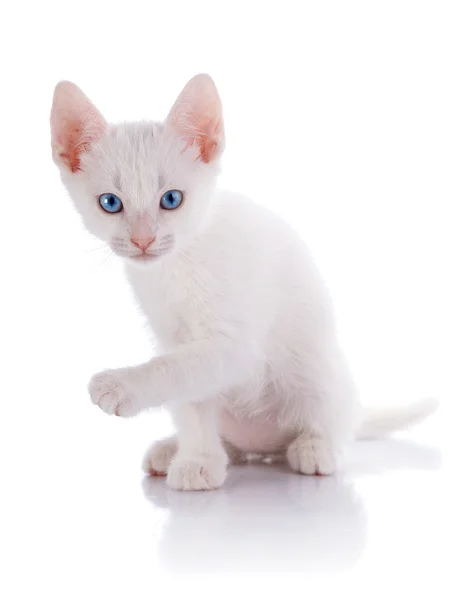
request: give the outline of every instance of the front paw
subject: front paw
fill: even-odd
[[[128,369],[117,369],[104,371],[93,376],[89,384],[89,392],[93,403],[97,405],[106,413],[112,415],[127,417],[136,415],[139,411],[135,397],[132,392],[129,380],[126,375]]]
[[[204,455],[193,457],[181,455],[176,455],[168,469],[167,482],[168,486],[176,490],[192,491],[209,490],[218,488],[225,482],[227,461],[226,456],[218,455]]]

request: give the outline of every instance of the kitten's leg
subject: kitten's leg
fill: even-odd
[[[171,462],[177,451],[178,445],[176,436],[171,436],[171,437],[160,440],[151,445],[144,457],[142,467],[145,473],[148,473],[154,475],[166,475]]]
[[[286,454],[287,461],[293,470],[308,475],[331,475],[336,469],[338,459],[346,443],[351,439],[359,413],[359,407],[353,382],[344,362],[338,357],[328,358],[321,367],[317,362],[308,374],[302,373],[303,385],[300,394],[301,398],[288,419],[292,422],[297,422],[298,436],[289,444]]]
[[[157,357],[146,363],[137,366],[101,372],[93,377],[89,385],[91,400],[107,413],[119,416],[134,416],[144,409],[161,405],[176,399],[179,404],[199,401],[217,396],[222,390],[238,384],[250,377],[254,365],[256,344],[247,343],[238,338],[223,335],[183,345],[173,352],[164,356]]]
[[[173,404],[170,408],[175,425],[177,429],[178,450],[170,464],[168,471],[167,483],[171,488],[179,490],[208,490],[220,487],[225,481],[228,458],[220,439],[217,424],[217,408],[214,402],[198,402],[185,404]]]

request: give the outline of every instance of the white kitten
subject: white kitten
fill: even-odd
[[[127,259],[127,275],[136,296],[146,314],[161,346],[161,355],[139,366],[103,372],[92,377],[89,388],[93,402],[107,413],[130,417],[149,407],[165,404],[171,410],[178,436],[156,443],[145,458],[144,469],[153,474],[168,474],[168,484],[175,489],[194,490],[216,488],[225,481],[227,461],[244,462],[248,453],[284,455],[293,470],[306,474],[331,474],[345,442],[364,433],[354,386],[337,339],[333,310],[326,288],[304,244],[287,224],[243,196],[214,190],[225,140],[221,104],[215,85],[208,75],[197,75],[186,85],[164,123],[137,123],[109,125],[76,85],[64,81],[56,87],[51,118],[53,156],[64,182],[89,231],[109,244],[115,253]],[[396,414],[391,422],[384,414],[365,426],[370,435],[401,427],[433,411],[434,402],[416,403],[406,414]]]

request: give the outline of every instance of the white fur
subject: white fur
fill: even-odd
[[[292,469],[305,474],[331,474],[346,442],[355,437],[361,417],[354,385],[337,338],[334,316],[329,294],[305,245],[285,222],[242,195],[215,190],[222,142],[220,103],[210,78],[200,75],[189,83],[189,94],[182,94],[166,123],[137,123],[109,126],[81,155],[81,170],[73,173],[56,157],[65,184],[88,229],[111,246],[116,253],[128,259],[127,277],[160,345],[160,355],[141,365],[94,375],[89,386],[93,402],[109,414],[132,416],[151,406],[167,405],[173,416],[178,436],[154,445],[144,460],[145,471],[168,474],[168,485],[179,490],[208,489],[220,486],[225,479],[227,459],[240,463],[248,453],[285,455]],[[129,239],[135,230],[156,236],[151,257],[143,262],[132,258],[138,254]],[[187,145],[188,136],[207,136],[218,135],[217,151],[207,163],[199,159],[196,142]],[[113,216],[102,211],[95,199],[103,192],[114,192],[124,201],[125,211]],[[162,211],[158,203],[164,191],[175,188],[183,191],[186,199],[176,211]],[[195,105],[205,86],[212,100],[209,107]],[[213,113],[206,127],[197,110]],[[180,131],[188,122],[195,125],[184,139]],[[58,134],[58,121],[54,116],[52,125],[54,140]],[[171,121],[179,117],[178,127]]]

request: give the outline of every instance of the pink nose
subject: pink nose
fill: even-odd
[[[156,237],[134,237],[136,238],[131,238],[131,242],[137,247],[144,252],[154,241]]]

